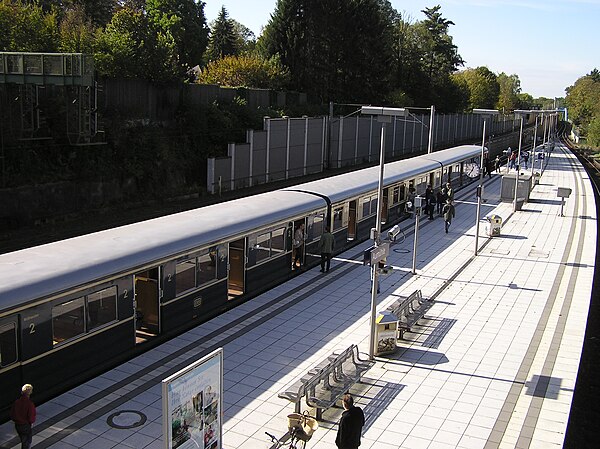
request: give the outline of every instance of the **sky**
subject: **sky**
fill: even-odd
[[[496,74],[503,72],[509,75],[516,74],[520,78],[522,93],[528,93],[534,97],[564,97],[566,88],[574,84],[577,79],[600,67],[600,0],[434,0],[430,1],[414,0],[391,0],[392,6],[406,18],[413,22],[423,20],[426,16],[420,11],[439,4],[444,18],[455,23],[449,30],[460,55],[465,61],[465,68],[486,67]],[[209,23],[216,19],[221,7],[225,6],[229,16],[249,28],[258,37],[275,9],[277,0],[205,0],[205,14]]]

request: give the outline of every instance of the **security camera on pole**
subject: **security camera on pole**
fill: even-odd
[[[384,253],[383,248],[378,249],[381,244],[380,238],[383,202],[383,182],[385,159],[385,135],[386,123],[392,122],[392,118],[399,117],[404,117],[408,115],[408,111],[403,108],[388,108],[368,106],[362,106],[361,113],[367,115],[373,115],[377,116],[377,121],[382,124],[381,131],[380,166],[378,192],[378,208],[376,220],[376,227],[372,231],[372,237],[374,241],[374,248],[371,254],[370,261],[372,272],[371,305],[371,328],[370,333],[369,356],[370,361],[374,359],[376,340],[375,342],[376,319],[376,300],[378,280],[378,264],[379,260],[373,258],[373,253],[380,255]]]

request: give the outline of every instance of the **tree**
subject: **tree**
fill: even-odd
[[[217,18],[213,23],[211,28],[208,46],[207,50],[208,60],[213,61],[231,55],[237,55],[241,50],[240,41],[239,37],[236,33],[234,22],[230,19],[224,6],[221,9]]]
[[[600,147],[600,116],[597,116],[592,119],[587,129],[586,138],[588,145],[595,147]]]
[[[119,4],[119,0],[72,0],[74,7],[81,6],[87,16],[96,27],[103,27],[108,23],[109,23]],[[69,9],[67,4],[67,10]]]
[[[0,34],[0,51],[27,52],[57,52],[59,40],[58,20],[55,12],[45,13],[41,6],[14,1],[3,1],[0,5],[0,22],[2,26]]]
[[[289,72],[281,64],[277,57],[273,57],[268,60],[256,55],[245,55],[243,56],[226,56],[222,58],[211,62],[203,69],[198,77],[198,83],[211,84],[217,84],[225,86],[238,87],[247,87],[280,90],[285,88],[289,80]]]
[[[442,105],[445,101],[446,94],[444,87],[453,86],[452,82],[447,78],[465,63],[458,53],[457,48],[449,34],[449,27],[455,23],[444,18],[440,11],[441,5],[430,8],[426,8],[421,11],[425,14],[426,19],[416,24],[416,31],[419,37],[420,71],[423,75],[421,88],[423,92],[422,97],[426,104]]]
[[[249,28],[233,19],[229,19],[232,21],[237,42],[237,46],[241,53],[252,51],[254,50],[256,43],[256,38],[253,32]]]
[[[518,109],[519,102],[519,98],[518,96],[521,91],[519,76],[515,74],[511,75],[501,72],[497,77],[499,88],[498,102],[496,106],[497,109],[505,111],[507,113],[516,109]]]
[[[165,40],[174,42],[181,73],[185,73],[191,68],[202,63],[202,59],[208,43],[208,29],[204,12],[204,2],[192,0],[147,0],[146,7],[149,22],[155,29],[160,31],[161,35]]]
[[[453,75],[457,82],[468,87],[469,94],[468,109],[480,108],[489,109],[495,108],[498,101],[498,96],[500,88],[495,74],[485,67],[479,67],[475,69],[468,69],[457,73]]]
[[[103,75],[115,77],[140,78],[155,81],[168,81],[176,79],[179,74],[179,69],[175,44],[170,35],[154,28],[143,13],[127,8],[123,8],[114,15],[111,21],[103,31],[99,32],[96,43],[95,61],[97,70]]]
[[[389,89],[389,69],[392,59],[391,47],[392,37],[391,23],[384,7],[388,3],[378,0],[326,0],[318,2],[307,2],[303,0],[278,0],[276,8],[257,45],[262,54],[267,57],[279,54],[283,64],[289,68],[294,89],[309,93],[323,101],[378,101]]]
[[[596,68],[588,74],[580,78],[571,86],[566,89],[567,93],[565,102],[569,110],[569,114],[574,124],[580,127],[583,135],[588,135],[591,124],[596,122],[600,116],[600,74]],[[597,125],[591,128],[594,134]]]
[[[95,29],[91,21],[85,13],[84,7],[77,5],[67,11],[60,24],[60,43],[59,50],[63,52],[80,53],[93,53],[95,42]]]

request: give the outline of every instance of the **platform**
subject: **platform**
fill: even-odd
[[[593,280],[596,243],[596,211],[591,184],[578,160],[559,145],[547,162],[542,178],[521,211],[513,212],[512,203],[500,203],[500,175],[486,180],[482,216],[495,213],[504,219],[500,237],[485,237],[485,222],[480,224],[479,255],[474,257],[476,202],[474,188],[456,192],[457,215],[446,235],[442,218],[421,220],[416,275],[411,274],[413,237],[408,231],[406,241],[393,245],[387,262],[395,267],[393,273],[381,278],[380,310],[417,289],[436,300],[425,319],[401,340],[395,354],[376,358],[376,363],[351,391],[367,416],[361,449],[480,448],[561,448],[564,440],[584,336]],[[265,430],[279,437],[287,433],[286,414],[293,412],[293,404],[276,396],[330,353],[354,343],[368,353],[370,305],[370,272],[361,263],[362,251],[371,244],[366,242],[334,258],[330,273],[321,274],[318,267],[307,271],[280,286],[38,407],[38,420],[34,427],[34,448],[89,449],[128,448],[163,448],[160,380],[217,348],[224,347],[224,449],[271,448]],[[337,425],[342,409],[338,407],[328,410],[307,448],[334,449]],[[19,448],[11,423],[0,426],[0,448]],[[556,188],[567,187],[573,190],[560,217],[561,205]],[[117,416],[130,421],[129,430],[111,426]]]

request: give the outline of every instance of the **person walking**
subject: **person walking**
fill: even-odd
[[[517,153],[516,151],[513,151],[509,157],[509,169],[516,169],[516,165]]]
[[[445,204],[443,209],[443,213],[445,224],[445,232],[448,233],[449,227],[451,224],[452,220],[455,216],[455,209],[453,205],[451,200],[448,197],[446,204]]]
[[[295,252],[294,258],[293,265],[292,269],[296,269],[297,267],[302,268],[303,260],[303,254],[304,244],[306,237],[304,230],[305,226],[303,222],[296,230],[294,236],[293,244],[294,254]],[[295,263],[298,262],[298,265]]]
[[[528,169],[529,152],[525,151],[522,155],[523,160],[524,164],[524,168],[527,169]]]
[[[331,233],[329,227],[326,227],[324,232],[321,236],[318,246],[320,251],[321,257],[321,267],[320,272],[329,272],[330,268],[330,263],[332,256],[333,251],[335,244],[335,238]]]
[[[29,383],[22,386],[22,392],[21,397],[14,402],[10,412],[10,417],[14,422],[16,431],[20,439],[22,449],[28,449],[31,447],[32,439],[32,426],[36,419],[36,409],[34,404],[30,398],[33,388]]]
[[[365,421],[364,412],[360,407],[354,406],[354,402],[352,397],[348,392],[342,397],[342,402],[344,409],[338,425],[338,430],[335,442],[337,447],[340,449],[358,449],[361,443],[361,434]]]
[[[495,170],[499,175],[500,171],[500,168],[501,164],[499,155],[497,155],[495,159]]]

